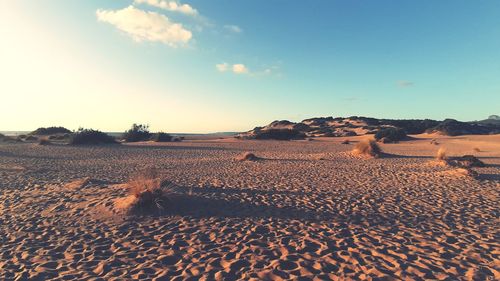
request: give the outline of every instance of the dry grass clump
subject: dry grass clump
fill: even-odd
[[[486,164],[473,155],[465,155],[461,156],[449,157],[446,155],[446,151],[444,148],[440,148],[437,153],[436,158],[437,161],[445,165],[450,166],[464,168],[468,169],[474,167],[484,167],[487,165]]]
[[[250,152],[246,152],[236,157],[236,160],[241,161],[254,161],[260,159],[259,157],[258,157],[254,154]]]
[[[38,145],[48,145],[52,144],[49,140],[45,138],[41,138],[40,140],[39,138]]]
[[[474,147],[473,150],[475,152],[481,152],[481,151],[478,147]]]
[[[317,160],[326,160],[325,156],[323,155],[318,155],[314,158]]]
[[[439,144],[436,139],[432,139],[430,142],[430,144],[439,145]]]
[[[456,177],[467,177],[476,178],[479,176],[477,172],[469,168],[457,168],[453,170],[447,171],[448,175]]]
[[[165,182],[161,179],[157,170],[155,169],[148,169],[141,172],[134,177],[130,179],[127,185],[129,196],[121,199],[116,202],[116,206],[121,209],[125,209],[131,213],[161,213],[166,209],[170,201],[169,198],[170,193],[167,186],[165,186]]]
[[[354,154],[360,155],[377,158],[381,156],[382,151],[375,140],[373,139],[366,139],[357,143],[354,148],[353,151]]]
[[[440,161],[445,161],[447,158],[446,153],[446,149],[442,147],[438,150],[438,151],[436,155],[436,159]]]

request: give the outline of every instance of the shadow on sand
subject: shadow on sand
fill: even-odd
[[[375,207],[356,210],[345,208],[346,204],[330,204],[326,207],[322,204],[313,204],[308,207],[304,206],[303,202],[317,202],[318,198],[334,197],[334,194],[323,194],[313,195],[309,193],[288,191],[265,191],[245,189],[225,189],[209,187],[210,188],[178,188],[169,198],[168,207],[160,213],[152,214],[137,214],[140,216],[144,215],[156,217],[169,216],[185,216],[195,218],[206,218],[210,217],[250,219],[259,218],[267,218],[291,220],[298,220],[310,222],[332,222],[359,226],[363,225],[391,227],[395,225],[403,225],[411,228],[419,225],[433,222],[437,220],[444,222],[453,228],[456,223],[454,219],[449,218],[443,213],[436,212],[425,214],[415,215],[413,210],[402,210],[398,213]],[[357,202],[357,198],[349,198],[348,201]],[[467,219],[468,214],[464,213],[462,219]]]
[[[500,182],[500,174],[479,174],[477,177],[478,180],[486,180]]]

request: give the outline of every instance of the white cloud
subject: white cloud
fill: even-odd
[[[248,68],[243,64],[234,64],[232,67],[232,71],[237,74],[245,74],[249,72]]]
[[[216,66],[217,70],[221,72],[225,72],[229,69],[229,65],[226,63],[222,63],[220,64],[216,64]]]
[[[397,81],[397,85],[401,87],[410,87],[414,85],[414,83],[410,81],[400,80],[401,81]]]
[[[249,71],[247,67],[243,64],[234,64],[230,65],[230,64],[224,62],[224,63],[217,64],[215,65],[217,70],[220,72],[225,72],[230,71],[236,74],[249,74]]]
[[[243,31],[239,26],[235,25],[224,25],[224,28],[235,33],[241,33]]]
[[[98,21],[110,23],[120,30],[126,33],[138,42],[145,41],[160,42],[173,47],[186,44],[192,37],[192,33],[183,27],[182,24],[171,22],[166,16],[153,12],[147,12],[131,6],[120,10],[97,10],[96,14]]]
[[[136,4],[145,4],[162,9],[169,11],[175,12],[179,12],[184,14],[194,16],[198,15],[198,13],[196,9],[187,4],[182,4],[176,1],[156,0],[134,0],[135,5]]]

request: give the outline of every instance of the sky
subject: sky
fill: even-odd
[[[155,131],[197,133],[232,131],[244,131],[278,120],[300,121],[307,118],[325,116],[360,116],[401,119],[438,119],[479,120],[500,112],[500,1],[430,0],[417,1],[395,0],[363,1],[305,1],[269,0],[264,1],[198,0],[183,1],[167,0],[36,0],[7,0],[2,2],[0,12],[0,130],[32,130],[44,126],[64,126],[70,129],[82,127],[111,132],[125,131],[133,123],[146,123]]]

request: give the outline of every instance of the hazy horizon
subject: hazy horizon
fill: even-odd
[[[233,1],[169,1],[165,0],[75,1],[19,1],[5,2],[0,12],[0,29],[3,35],[0,67],[2,104],[0,115],[0,131],[29,131],[40,127],[55,126],[92,128],[110,132],[123,132],[133,123],[148,123],[153,131],[198,133],[247,131],[275,120],[299,121],[308,118],[324,116],[362,116],[393,119],[455,119],[463,121],[481,120],[498,113],[500,106],[500,51],[500,2],[430,1],[409,2],[393,1],[361,2],[326,1],[296,2],[268,1],[237,2]]]

